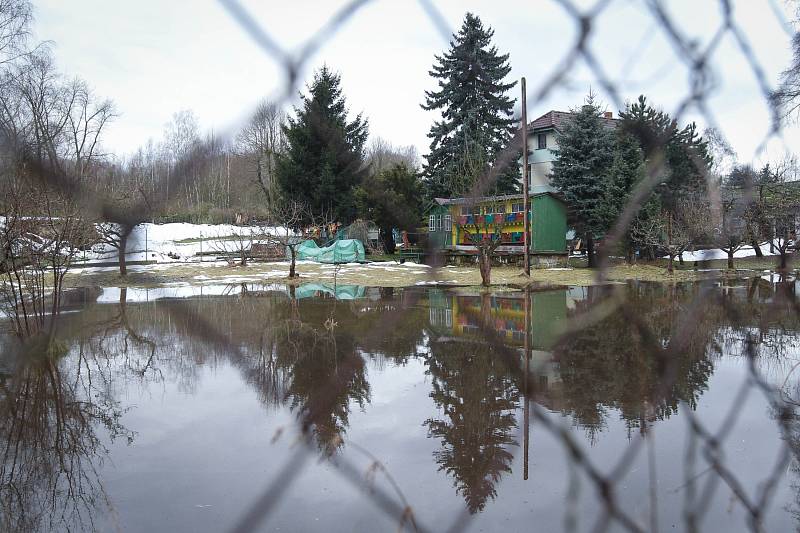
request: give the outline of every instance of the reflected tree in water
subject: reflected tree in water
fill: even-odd
[[[517,444],[512,435],[516,425],[514,411],[519,400],[519,394],[511,374],[492,345],[475,342],[435,342],[430,343],[430,353],[426,362],[432,381],[431,397],[444,416],[425,420],[429,436],[440,440],[442,448],[433,454],[440,470],[452,477],[457,490],[464,498],[470,513],[482,511],[488,499],[496,497],[496,486],[503,474],[510,473],[513,456],[509,448]]]
[[[278,367],[284,370],[290,379],[285,395],[291,406],[301,419],[304,431],[313,433],[321,452],[327,456],[333,455],[343,445],[343,437],[349,424],[350,408],[354,401],[362,410],[370,398],[370,387],[367,378],[364,358],[360,354],[352,333],[339,328],[337,313],[314,302],[298,306],[296,302],[289,302],[292,311],[288,317],[277,325],[274,330],[275,353]]]
[[[708,308],[703,319],[677,341],[672,336],[680,318],[685,316],[693,295],[683,286],[633,284],[627,288],[628,294],[624,311],[616,310],[584,328],[564,336],[556,349],[562,383],[562,412],[573,415],[576,423],[586,428],[593,438],[606,426],[609,409],[616,409],[629,427],[639,427],[643,421],[662,420],[676,413],[681,400],[694,408],[700,395],[707,389],[708,380],[713,371],[713,362],[708,353],[718,315]],[[589,288],[588,299],[578,303],[575,315],[597,313],[612,294],[599,287]],[[645,325],[654,337],[644,338],[637,324]]]
[[[104,427],[111,439],[124,438],[130,443],[135,436],[119,422],[123,411],[101,386],[103,367],[79,354],[69,359],[78,361],[71,367],[62,356],[67,349],[62,345],[50,344],[47,352],[34,352],[29,349],[24,364],[9,375],[2,376],[0,407],[0,435],[2,450],[0,468],[0,530],[25,532],[63,530],[93,530],[95,510],[109,504],[98,476],[97,469],[107,454],[97,430]]]

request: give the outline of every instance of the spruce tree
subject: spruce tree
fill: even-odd
[[[645,96],[641,94],[636,102],[627,105],[625,110],[620,113],[621,129],[636,138],[642,150],[645,161],[651,161],[656,157],[663,158],[664,172],[659,178],[659,182],[656,192],[664,209],[671,212],[675,210],[679,198],[684,195],[702,190],[711,160],[706,141],[701,138],[693,122],[680,130],[676,122],[667,114],[650,106]]]
[[[615,138],[614,156],[612,166],[606,179],[604,200],[600,203],[600,213],[602,224],[606,231],[611,229],[630,201],[632,196],[633,190],[645,176],[645,168],[643,155],[637,139],[623,130],[617,130]],[[640,206],[636,215],[628,226],[627,230],[619,243],[627,258],[631,261],[636,248],[642,244],[635,241],[632,230],[637,224],[641,224],[657,214],[660,208],[657,196],[651,195],[650,199]]]
[[[495,164],[499,154],[510,142],[514,130],[513,107],[515,100],[505,94],[517,84],[503,82],[511,69],[508,63],[509,54],[500,54],[492,44],[493,30],[485,27],[477,16],[467,13],[461,28],[450,43],[450,49],[442,55],[438,55],[430,75],[438,81],[439,90],[427,91],[423,109],[440,111],[443,117],[434,123],[428,135],[431,141],[423,172],[429,194],[433,197],[449,197],[463,195],[473,186],[475,178],[475,161],[483,163],[482,174]],[[516,157],[497,173],[497,179],[489,192],[517,192],[519,185],[519,164]]]
[[[553,151],[556,157],[553,165],[551,182],[563,195],[565,201],[572,214],[572,224],[578,234],[584,236],[587,247],[589,266],[594,266],[593,241],[605,233],[607,220],[604,216],[602,206],[605,195],[606,179],[613,163],[614,143],[613,133],[605,126],[601,117],[601,111],[594,102],[594,97],[590,94],[581,108],[573,111],[571,117],[565,121],[556,138],[558,149]]]
[[[278,161],[277,178],[283,195],[288,199],[305,203],[309,206],[313,214],[331,214],[338,222],[349,223],[356,217],[355,188],[361,183],[364,174],[363,151],[368,134],[368,122],[359,114],[353,121],[348,121],[348,108],[340,87],[341,77],[325,66],[315,74],[307,96],[301,94],[302,106],[295,109],[295,117],[288,119],[284,131],[289,149]]]
[[[360,216],[367,220],[371,220],[379,227],[381,240],[387,253],[395,253],[395,246],[393,232],[395,228],[414,232],[423,214],[421,185],[416,171],[403,164],[395,164],[390,167],[368,176],[356,191],[356,200]]]
[[[691,194],[705,192],[706,178],[712,161],[706,141],[699,134],[694,122],[679,130],[675,127],[668,143],[666,153],[666,161],[668,169],[668,173],[658,192],[665,207],[674,210],[679,198]]]

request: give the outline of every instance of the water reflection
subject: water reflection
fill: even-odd
[[[275,364],[289,379],[283,398],[297,414],[304,430],[312,432],[322,453],[330,456],[342,445],[344,434],[349,424],[349,413],[354,403],[363,409],[369,401],[370,387],[366,378],[365,361],[359,354],[353,332],[345,331],[337,332],[338,326],[335,312],[325,317],[313,311],[325,311],[321,308],[303,309],[303,314],[296,313],[273,326],[272,351],[275,355]]]
[[[670,349],[681,317],[687,316],[695,287],[684,285],[656,289],[633,286],[631,302],[624,312],[614,312],[585,327],[577,334],[564,336],[557,348],[561,385],[561,411],[569,414],[592,434],[604,428],[611,409],[618,413],[630,428],[640,427],[644,421],[662,420],[677,412],[680,401],[694,409],[698,398],[706,389],[708,380],[713,370],[713,358],[708,356],[707,349],[721,318],[711,305],[704,309],[701,320],[679,337],[680,349]],[[588,289],[586,298],[576,305],[575,313],[586,313],[605,297],[600,290]],[[668,371],[671,379],[664,379]],[[652,349],[655,343],[659,351]]]
[[[797,397],[797,379],[784,367],[798,349],[797,320],[794,312],[767,312],[780,295],[793,292],[794,283],[776,284],[761,278],[705,290],[697,285],[632,284],[621,288],[573,288],[540,292],[464,293],[431,289],[376,289],[360,287],[290,287],[249,285],[193,298],[133,298],[122,288],[114,304],[96,304],[62,316],[53,348],[20,362],[4,356],[0,433],[5,449],[0,490],[4,529],[27,531],[55,529],[72,524],[88,529],[106,501],[96,469],[107,453],[103,443],[120,437],[131,440],[140,428],[124,428],[125,400],[134,389],[165,387],[175,383],[185,394],[195,394],[205,368],[230,365],[259,399],[265,416],[285,410],[291,412],[324,460],[345,453],[354,413],[369,413],[374,393],[372,375],[419,362],[428,378],[426,394],[433,410],[414,413],[434,447],[429,468],[447,477],[471,514],[486,512],[504,480],[516,476],[528,480],[530,401],[582,430],[591,448],[621,419],[628,432],[642,431],[687,409],[696,410],[721,357],[745,353],[745,343],[755,339],[760,363],[766,370],[775,361],[775,375],[785,375],[782,391],[788,402]],[[623,311],[612,304],[622,292],[628,304]],[[694,303],[700,290],[709,291],[699,311]],[[523,472],[514,472],[515,456],[523,454]]]
[[[122,425],[121,418],[124,410],[106,387],[108,376],[92,356],[83,354],[76,360],[64,359],[66,346],[58,341],[36,345],[16,346],[16,350],[24,350],[23,359],[13,371],[0,375],[0,432],[2,459],[0,466],[0,523],[3,531],[49,531],[65,529],[94,529],[94,514],[108,512],[108,503],[97,469],[106,457],[107,451],[98,432],[104,432],[112,440],[120,438],[132,443],[135,434]]]
[[[431,397],[443,416],[427,419],[428,436],[440,440],[441,449],[433,453],[440,469],[452,477],[459,493],[463,496],[469,510],[474,513],[483,509],[488,499],[496,495],[495,486],[503,474],[511,473],[512,452],[511,447],[517,444],[513,436],[517,424],[514,412],[520,399],[520,393],[514,382],[514,375],[496,352],[493,344],[472,340],[461,341],[450,339],[431,342],[429,355],[426,359],[427,372],[431,377]]]

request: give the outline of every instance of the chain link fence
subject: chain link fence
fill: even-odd
[[[741,527],[760,532],[775,492],[798,452],[798,391],[786,383],[778,387],[763,375],[758,362],[765,357],[765,336],[781,343],[781,322],[800,314],[791,274],[760,311],[758,327],[729,328],[726,338],[708,342],[705,320],[711,313],[727,324],[745,324],[748,310],[713,283],[698,284],[666,331],[655,331],[621,286],[606,285],[611,259],[601,250],[596,299],[572,315],[563,341],[568,345],[573,334],[599,327],[611,316],[623,317],[637,340],[636,346],[656,370],[657,379],[641,409],[643,438],[634,438],[620,451],[613,465],[599,464],[578,440],[538,402],[537,383],[528,366],[529,360],[507,345],[495,327],[488,305],[482,311],[479,335],[512,376],[530,422],[557,438],[570,464],[570,485],[564,503],[564,530],[577,529],[578,498],[577,479],[587,480],[600,510],[591,530],[656,531],[655,497],[648,517],[633,514],[620,499],[618,487],[637,459],[652,452],[650,429],[659,409],[672,399],[683,375],[679,365],[685,352],[719,345],[723,351],[741,354],[748,367],[748,379],[731,398],[730,409],[720,423],[711,427],[698,416],[687,397],[674,406],[688,417],[690,437],[685,449],[684,474],[682,527],[688,531],[704,531],[703,519],[717,490],[725,486],[736,504],[745,510],[746,520]],[[771,128],[761,146],[781,133],[782,118],[773,98],[774,92],[736,17],[734,2],[720,0],[717,4],[723,16],[718,27],[709,29],[710,38],[702,47],[683,31],[680,24],[670,13],[665,2],[653,0],[640,3],[660,33],[672,44],[673,53],[686,66],[689,83],[672,117],[679,121],[691,110],[699,112],[710,127],[718,124],[707,102],[713,93],[712,72],[722,41],[731,39],[747,63],[771,114]],[[356,357],[347,357],[312,402],[297,407],[297,424],[305,437],[230,531],[245,532],[263,529],[306,463],[314,462],[320,454],[312,433],[348,386],[363,363]],[[287,104],[301,87],[300,74],[315,55],[321,52],[346,23],[378,0],[357,0],[346,3],[303,46],[289,52],[270,34],[269,22],[261,23],[236,0],[220,0],[221,4],[264,53],[264,61],[280,65],[286,81],[279,104]],[[575,40],[550,73],[527,94],[530,108],[537,108],[550,95],[565,86],[571,73],[581,65],[586,66],[614,105],[624,109],[624,95],[619,83],[605,72],[592,39],[603,14],[619,1],[600,0],[586,9],[568,0],[555,0],[577,29]],[[754,393],[768,401],[781,441],[771,467],[755,488],[742,481],[736,465],[726,461],[723,451],[729,434],[738,420],[739,407]],[[6,157],[25,162],[25,179],[78,200],[80,207],[122,227],[128,233],[140,221],[141,205],[122,206],[109,199],[99,199],[61,167],[41,163],[8,127],[2,130]],[[354,444],[350,445],[373,465],[367,470],[339,456],[333,464],[343,480],[363,490],[364,505],[374,506],[397,524],[399,530],[433,531],[433,526],[422,522],[414,511],[413,499],[407,496],[414,488],[399,486],[382,460]],[[663,150],[647,161],[647,178],[638,185],[607,238],[606,251],[621,241],[639,209],[658,184],[664,165]],[[228,352],[233,361],[245,358],[235,338],[201,315],[177,307],[167,311],[196,338]],[[313,329],[297,347],[297,359],[317,350],[334,350],[336,317],[333,312],[323,328]],[[419,295],[412,292],[372,327],[371,337],[387,336],[415,306]],[[419,5],[445,44],[453,32],[433,0],[419,0]],[[169,190],[178,191],[191,177],[195,154],[187,154],[169,177]],[[451,517],[446,531],[467,531],[475,514],[467,506],[461,514]],[[469,196],[480,197],[490,189],[496,172],[479,178]],[[310,328],[296,316],[278,318],[266,327]],[[521,139],[517,137],[496,164],[500,166],[516,160]],[[776,2],[764,2],[789,33],[793,31],[789,22],[780,18],[783,8]],[[429,282],[445,281],[439,264],[430,269]],[[709,179],[709,203],[719,203],[719,192]],[[389,489],[370,480],[379,475],[387,476]],[[151,371],[147,357],[138,366],[142,375]],[[24,344],[19,348],[23,354],[34,352],[39,346]],[[152,359],[155,348],[138,339]],[[527,442],[521,425],[514,440]],[[30,280],[40,293],[46,281]],[[525,331],[526,351],[531,332]],[[535,287],[523,288],[528,297]]]

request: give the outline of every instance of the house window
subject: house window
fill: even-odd
[[[436,227],[435,226],[435,217],[434,215],[430,215],[429,218],[429,231],[431,232],[435,231]]]
[[[538,149],[543,149],[547,148],[547,135],[545,134],[538,134],[537,137],[537,143]]]
[[[444,326],[448,328],[452,327],[452,310],[448,308],[437,308],[431,307],[429,311],[429,320],[432,325],[437,326]]]
[[[436,228],[437,230],[441,230],[442,228],[442,215],[437,215],[435,225],[436,223]]]
[[[516,203],[512,204],[512,213],[524,212],[524,203],[520,202],[521,203]]]
[[[452,229],[452,222],[451,215],[445,215],[444,218],[444,230],[447,231],[451,231]]]

